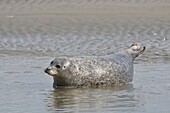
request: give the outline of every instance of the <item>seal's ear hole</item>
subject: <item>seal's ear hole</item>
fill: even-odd
[[[66,68],[66,66],[63,66],[63,68]]]
[[[61,68],[61,66],[60,65],[56,65],[56,68]]]

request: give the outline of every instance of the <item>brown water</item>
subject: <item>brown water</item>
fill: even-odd
[[[170,0],[82,0],[72,0],[68,1],[62,0],[30,0],[20,1],[14,0],[12,1],[4,0],[0,2],[0,65],[1,69],[0,74],[0,111],[3,113],[35,113],[80,112],[98,112],[135,113],[170,113],[170,107],[169,109],[170,102],[169,96],[170,94],[170,36]],[[139,42],[146,46],[146,50],[144,54],[136,59],[135,63],[134,78],[133,83],[128,85],[111,87],[97,88],[60,89],[54,90],[52,87],[52,78],[44,73],[43,70],[49,63],[53,57],[63,55],[73,56],[86,55],[105,55],[115,53],[126,48],[134,42]]]

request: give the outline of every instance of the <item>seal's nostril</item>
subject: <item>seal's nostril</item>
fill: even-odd
[[[49,73],[47,72],[51,69],[47,68],[43,70],[45,71],[43,72],[47,73]]]
[[[44,69],[44,72],[47,73],[47,69]]]

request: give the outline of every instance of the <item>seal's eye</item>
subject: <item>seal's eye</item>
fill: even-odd
[[[61,66],[60,65],[56,65],[56,68],[60,68]]]
[[[49,64],[53,64],[54,61],[53,61]]]

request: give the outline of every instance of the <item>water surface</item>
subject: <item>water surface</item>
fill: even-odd
[[[170,75],[169,77],[170,60],[170,4],[169,0],[89,0],[72,0],[68,1],[60,0],[40,0],[12,1],[4,0],[0,2],[0,65],[1,69],[0,74],[1,79],[0,80],[0,111],[3,113],[30,113],[82,112],[103,113],[101,112],[132,113],[170,113],[170,107],[169,109],[170,102],[169,98],[170,92]],[[134,81],[130,84],[121,86],[97,88],[63,88],[54,90],[52,87],[52,78],[44,73],[43,70],[50,62],[54,57],[63,55],[70,56],[81,56],[86,55],[90,56],[97,55],[103,55],[112,54],[125,49],[129,47],[134,42],[139,42],[146,46],[146,50],[144,54],[139,57],[135,60]]]

